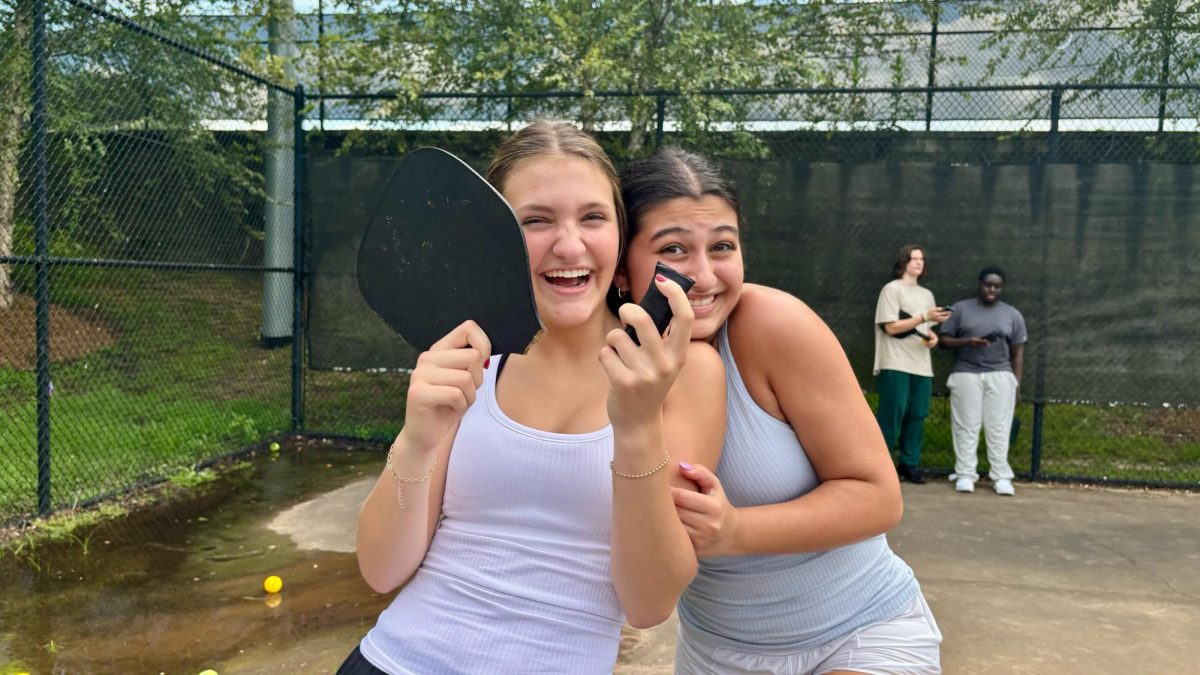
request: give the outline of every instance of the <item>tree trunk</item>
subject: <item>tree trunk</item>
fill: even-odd
[[[597,102],[594,96],[589,93],[592,91],[592,79],[589,73],[583,73],[581,79],[582,89],[585,95],[580,99],[579,122],[580,129],[586,133],[590,134],[594,134],[596,130],[596,124]]]
[[[650,110],[657,108],[636,100],[631,110],[631,127],[627,147],[628,156],[632,158],[639,157],[648,135],[648,129],[651,119]]]
[[[639,58],[650,67],[639,69],[634,89],[638,94],[645,94],[652,84],[657,88],[661,87],[661,82],[649,83],[645,77],[651,73],[657,73],[658,69],[653,67],[658,58],[664,38],[665,29],[673,9],[673,0],[665,0],[650,3],[651,19],[642,34],[640,54],[635,53],[634,58]],[[648,104],[642,99],[633,99],[630,113],[631,127],[626,149],[630,158],[639,156],[646,143],[649,131],[648,126],[652,117],[650,110],[657,110],[657,104]]]
[[[28,45],[32,23],[31,6],[27,0],[15,3],[12,23],[0,42],[4,47],[4,53],[0,57],[0,257],[12,256],[15,221],[16,194],[20,183],[19,162],[24,145],[29,107],[30,50]],[[0,309],[7,309],[13,302],[13,287],[10,265],[0,264]]]

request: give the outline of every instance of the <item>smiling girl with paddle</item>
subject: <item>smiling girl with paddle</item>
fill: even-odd
[[[524,355],[492,355],[488,336],[472,321],[461,324],[422,354],[410,379],[404,428],[391,446],[387,464],[359,514],[357,551],[362,575],[377,592],[401,591],[338,672],[345,673],[608,673],[615,663],[623,621],[644,628],[664,621],[697,568],[696,555],[672,502],[671,487],[695,488],[677,469],[681,461],[716,465],[724,429],[723,368],[711,346],[690,342],[692,315],[686,296],[675,282],[656,281],[676,316],[662,339],[647,313],[635,305],[622,306],[619,318],[605,305],[624,237],[625,217],[613,167],[597,143],[570,124],[537,122],[506,140],[491,165],[487,178],[512,206],[525,237],[536,305],[546,331]],[[636,328],[640,347],[621,329],[623,322]]]

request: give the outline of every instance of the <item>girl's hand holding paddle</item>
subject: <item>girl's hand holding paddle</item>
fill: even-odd
[[[615,427],[661,420],[661,406],[668,392],[685,363],[694,316],[685,292],[676,282],[659,275],[654,282],[667,298],[673,314],[672,321],[665,337],[660,336],[651,318],[643,308],[630,302],[619,309],[620,320],[636,329],[640,347],[621,329],[610,331],[606,337],[607,345],[601,352],[600,360],[611,382],[607,407],[610,420]]]
[[[461,324],[419,356],[416,367],[411,376],[407,397],[405,423],[397,442],[405,448],[405,452],[423,457],[434,449],[445,436],[454,430],[469,406],[475,401],[477,390],[483,380],[483,370],[490,354],[491,346],[486,334],[474,321],[468,320]]]

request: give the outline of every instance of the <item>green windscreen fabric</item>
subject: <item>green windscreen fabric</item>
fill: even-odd
[[[864,388],[872,390],[873,314],[878,291],[891,277],[891,266],[900,247],[914,242],[926,247],[927,277],[923,282],[943,304],[975,296],[977,272],[985,265],[1000,265],[1009,275],[1003,298],[1023,312],[1029,329],[1023,395],[1058,400],[1184,405],[1200,404],[1196,383],[1200,381],[1200,277],[1196,257],[1200,244],[1193,165],[1147,161],[1092,163],[1072,157],[1058,164],[1004,157],[1004,138],[940,134],[870,154],[862,151],[865,133],[809,139],[804,157],[764,160],[725,160],[722,167],[739,187],[743,205],[746,279],[790,291],[813,307],[837,334]],[[416,356],[371,313],[357,292],[353,257],[374,198],[395,166],[396,158],[316,157],[309,161],[308,184],[311,195],[309,353],[312,368],[361,370],[411,367]],[[941,348],[934,353],[937,388],[942,391],[954,355]],[[1076,138],[1070,150],[1079,157],[1104,156]]]
[[[307,326],[309,368],[321,370],[356,370],[410,368],[415,364],[416,352],[374,314],[360,294],[356,279],[356,262],[358,247],[379,195],[399,162],[398,158],[329,157],[309,159],[307,176],[310,196],[308,317]]]

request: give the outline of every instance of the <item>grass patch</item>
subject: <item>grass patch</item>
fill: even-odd
[[[1063,403],[1046,405],[1043,415],[1041,474],[1096,480],[1116,479],[1200,484],[1200,409],[1172,409]],[[954,464],[949,397],[934,397],[926,423],[922,465],[927,468],[950,470]],[[1016,443],[1009,449],[1009,461],[1017,473],[1028,473],[1031,468],[1034,411],[1032,403],[1022,403],[1015,412],[1022,425]],[[987,474],[986,446],[981,436],[979,450],[980,464],[979,473]],[[866,394],[873,411],[877,405],[877,394]]]
[[[190,489],[216,480],[217,476],[215,472],[209,469],[198,470],[186,467],[178,470],[167,477],[167,481],[172,485],[178,488]]]
[[[37,550],[42,546],[67,543],[77,548],[82,555],[88,555],[95,534],[104,522],[127,515],[127,508],[121,504],[112,503],[102,505],[98,508],[56,514],[48,518],[36,520],[0,546],[0,558],[10,555],[40,571],[41,567]]]
[[[306,374],[306,428],[326,434],[348,436],[364,440],[394,438],[402,426],[405,409],[408,375],[403,373],[375,373],[311,371]]]
[[[290,349],[264,350],[258,346],[261,282],[256,275],[75,269],[56,275],[51,297],[57,306],[86,310],[103,322],[117,342],[71,361],[52,364],[51,429],[52,456],[50,467],[53,508],[58,509],[131,487],[141,482],[177,475],[203,460],[235,450],[290,428]],[[31,371],[0,367],[0,449],[0,520],[30,514],[36,509],[37,446],[36,375]]]

